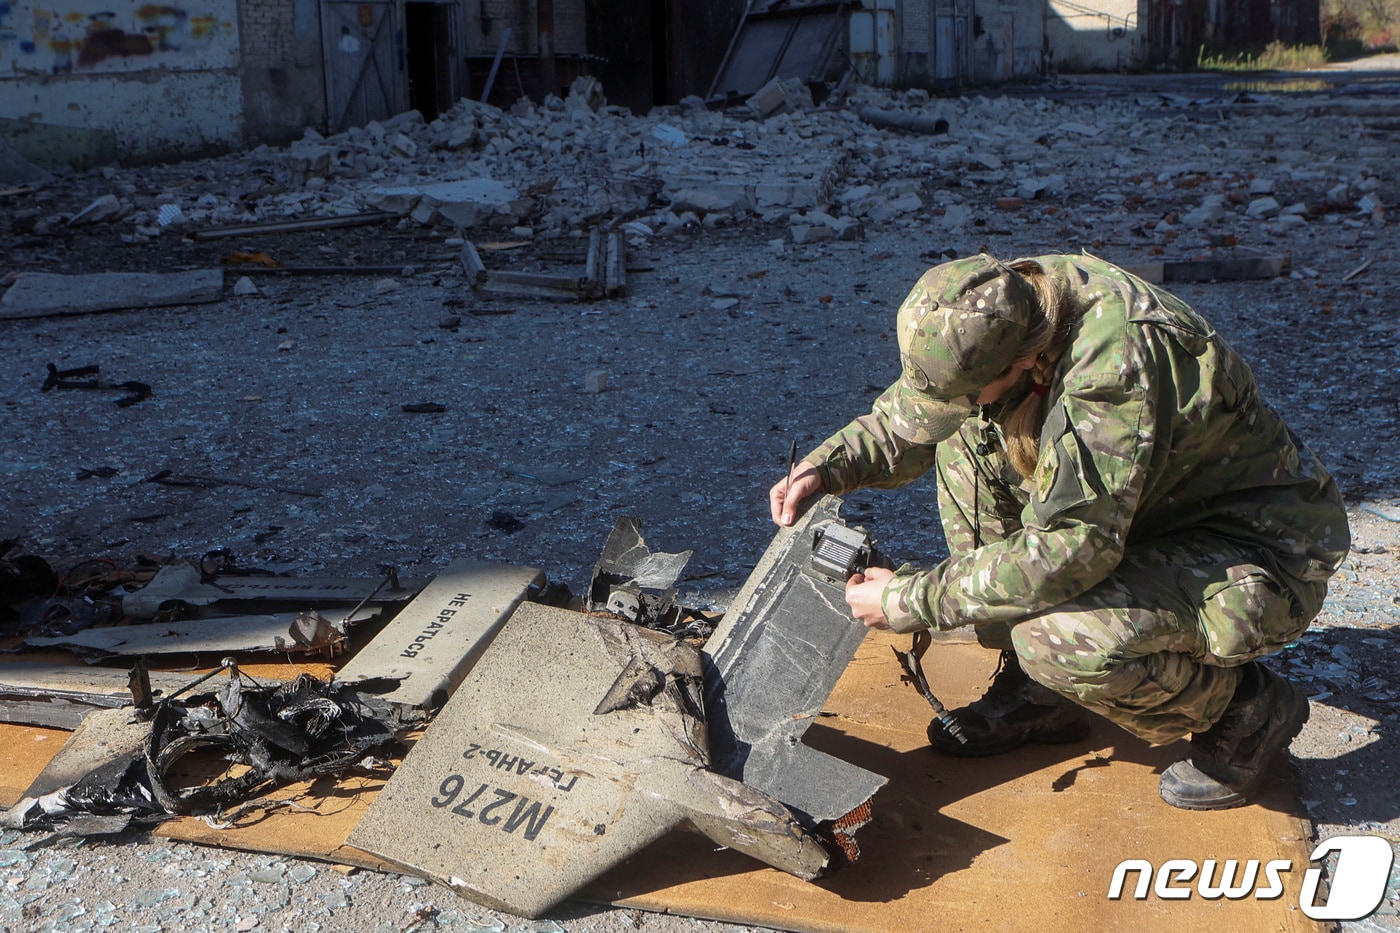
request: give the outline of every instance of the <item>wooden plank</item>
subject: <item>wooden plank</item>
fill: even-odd
[[[1262,256],[1237,258],[1164,261],[1139,265],[1124,266],[1125,270],[1148,282],[1156,284],[1219,281],[1235,281],[1272,279],[1288,273],[1291,265],[1290,259],[1285,256]]]

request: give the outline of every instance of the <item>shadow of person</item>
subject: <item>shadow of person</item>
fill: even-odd
[[[1292,748],[1300,795],[1307,803],[1310,816],[1319,823],[1364,827],[1400,819],[1400,787],[1392,777],[1400,771],[1400,743],[1396,743],[1396,700],[1400,690],[1400,640],[1392,630],[1344,626],[1332,626],[1309,631],[1299,642],[1268,662],[1311,696],[1311,718]]]

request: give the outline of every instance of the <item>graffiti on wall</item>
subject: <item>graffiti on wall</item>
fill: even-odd
[[[174,4],[101,0],[0,0],[0,78],[39,74],[66,74],[163,70],[207,70],[237,66],[236,0],[175,0]]]

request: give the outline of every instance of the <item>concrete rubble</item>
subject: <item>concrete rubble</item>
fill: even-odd
[[[775,80],[742,107],[711,112],[696,98],[640,116],[605,103],[596,81],[577,85],[567,100],[521,101],[506,111],[465,98],[429,124],[415,110],[326,138],[312,130],[283,150],[265,147],[227,160],[228,174],[161,192],[143,191],[123,169],[103,169],[114,189],[75,215],[27,218],[35,233],[67,224],[130,224],[129,242],[214,226],[383,212],[451,234],[483,229],[541,238],[573,236],[604,222],[622,227],[635,244],[682,229],[757,220],[777,226],[789,243],[859,239],[868,225],[926,226],[955,235],[1011,226],[1046,236],[1130,236],[1162,250],[1193,250],[1268,238],[1319,225],[1358,229],[1385,223],[1387,205],[1376,174],[1387,147],[1360,143],[1344,163],[1318,159],[1307,145],[1286,146],[1288,124],[1307,109],[1306,102],[1247,98],[1196,103],[1162,95],[1081,101],[974,96],[931,100],[925,92],[856,88],[845,99],[814,107],[805,89]],[[1364,111],[1307,115],[1320,132],[1344,141],[1366,127]],[[1236,163],[1221,145],[1243,131],[1273,146],[1268,163]],[[276,180],[250,191],[250,174]]]

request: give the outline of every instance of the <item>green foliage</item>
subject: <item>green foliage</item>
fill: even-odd
[[[1400,35],[1400,0],[1322,0],[1321,25],[1323,42],[1335,58],[1354,58],[1377,52],[1395,50],[1397,39]]]
[[[1323,66],[1328,60],[1328,51],[1321,46],[1288,46],[1280,42],[1272,42],[1263,51],[1223,52],[1210,53],[1203,45],[1198,55],[1197,68],[1203,70],[1234,72],[1250,72],[1276,70],[1303,70]]]

